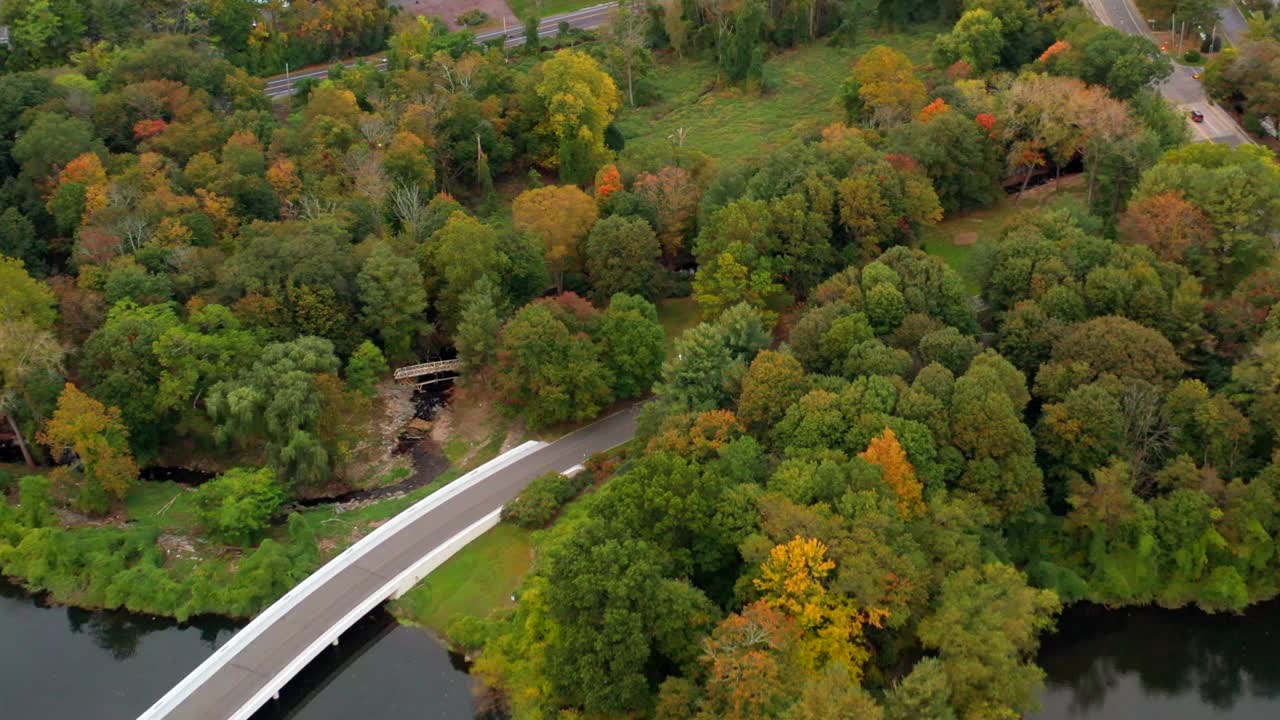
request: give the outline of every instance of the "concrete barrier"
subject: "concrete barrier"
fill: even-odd
[[[140,716],[138,720],[159,720],[167,716],[197,687],[204,683],[277,620],[292,610],[311,593],[362,559],[374,548],[435,508],[494,473],[545,447],[547,443],[530,441],[476,468],[400,513],[357,542],[309,576],[260,614]],[[495,511],[428,553],[418,562],[386,584],[319,636],[243,706],[227,715],[234,720],[242,720],[249,717],[327,646],[358,620],[397,590],[402,594],[415,584],[408,579],[418,573],[420,579],[498,521]],[[492,519],[492,524],[480,529],[482,525]]]

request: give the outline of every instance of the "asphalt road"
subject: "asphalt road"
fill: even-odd
[[[1229,0],[1227,7],[1219,7],[1218,12],[1220,19],[1219,30],[1225,32],[1233,45],[1238,44],[1245,40],[1249,29],[1247,20],[1234,0]]]
[[[165,718],[169,720],[214,720],[227,717],[244,705],[303,650],[376,591],[436,547],[514,498],[533,479],[548,472],[569,470],[593,454],[627,442],[634,436],[638,405],[605,418],[560,439],[492,475],[423,516],[305,598],[299,606],[243,648],[207,682],[199,686]]]
[[[1193,77],[1193,70],[1176,64],[1175,71],[1171,77],[1160,85],[1158,89],[1166,98],[1182,111],[1197,140],[1235,145],[1250,144],[1252,140],[1230,115],[1208,98],[1199,80]],[[1129,34],[1149,35],[1149,28],[1130,0],[1085,0],[1086,5],[1100,21]],[[1190,121],[1191,110],[1199,110],[1204,116],[1204,122],[1198,123]]]
[[[612,15],[617,6],[617,2],[607,2],[571,12],[550,16],[541,20],[539,26],[539,37],[554,37],[558,32],[560,22],[566,22],[572,27],[580,29],[591,29],[605,24]],[[324,79],[329,74],[329,67],[308,70],[268,78],[265,94],[271,98],[293,95],[296,82],[308,78]],[[477,34],[476,41],[482,43],[505,37],[505,47],[521,46],[526,40],[523,25],[514,25],[503,30],[495,30]],[[387,58],[382,57],[362,59],[345,63],[346,67],[354,67],[360,62],[371,62],[380,72],[388,68]]]

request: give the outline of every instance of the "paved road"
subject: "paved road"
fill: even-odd
[[[558,32],[560,22],[567,22],[572,28],[591,29],[605,24],[615,11],[618,2],[607,2],[571,12],[550,16],[541,20],[539,26],[539,37],[554,37]],[[329,67],[276,76],[268,79],[265,94],[271,98],[293,95],[295,83],[305,78],[322,79],[328,76]],[[521,45],[526,41],[523,25],[514,25],[504,30],[496,30],[476,34],[476,40],[481,43],[505,37],[505,46],[512,47]],[[354,67],[359,62],[370,62],[380,71],[385,71],[388,66],[386,57],[375,57],[345,63],[346,67]]]
[[[1193,77],[1193,70],[1175,64],[1175,71],[1171,77],[1159,86],[1159,91],[1178,108],[1183,111],[1197,141],[1217,142],[1232,145],[1246,144],[1254,142],[1231,116],[1207,97],[1199,80]],[[1149,29],[1131,0],[1085,0],[1085,3],[1099,20],[1129,34],[1149,35]],[[1199,110],[1204,116],[1204,123],[1190,122],[1191,110]]]
[[[639,406],[633,406],[562,438],[492,475],[431,511],[377,547],[365,557],[307,596],[298,607],[268,628],[233,657],[207,682],[199,686],[167,716],[166,720],[215,720],[226,718],[241,708],[291,661],[361,603],[440,544],[508,502],[533,479],[548,472],[569,470],[595,453],[620,445],[633,438]]]
[[[1249,29],[1247,20],[1234,0],[1229,0],[1228,5],[1217,10],[1220,20],[1219,30],[1225,33],[1233,45],[1237,45],[1245,40]]]

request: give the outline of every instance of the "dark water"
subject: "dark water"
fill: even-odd
[[[1152,718],[1163,720],[1275,720],[1280,717],[1280,600],[1253,607],[1243,616],[1152,609],[1108,610],[1094,606],[1072,608],[1060,619],[1058,632],[1044,642],[1039,662],[1048,675],[1039,720],[1120,720]]]
[[[237,626],[226,621],[205,618],[187,625],[125,613],[93,612],[47,607],[0,579],[0,717],[4,720],[129,720],[141,713],[231,636]],[[344,635],[338,647],[328,649],[288,686],[278,702],[269,703],[254,720],[370,720],[389,719],[458,720],[474,716],[473,683],[442,647],[419,630],[399,626],[384,612],[369,615]]]
[[[1280,717],[1280,601],[1254,607],[1244,616],[1209,616],[1189,611],[1072,609],[1061,619],[1059,632],[1044,642],[1040,662],[1049,676],[1038,720],[1086,719],[1091,720],[1274,720]],[[0,717],[4,720],[125,720],[135,717],[230,637],[237,627],[228,621],[205,619],[186,625],[124,613],[89,612],[42,606],[37,600],[0,580]],[[255,720],[465,720],[476,715],[472,681],[442,647],[422,632],[397,625],[387,614],[378,611],[363,620],[289,685],[280,698],[255,715]]]

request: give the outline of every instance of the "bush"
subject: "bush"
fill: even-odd
[[[285,497],[272,469],[266,467],[256,471],[236,467],[219,477],[200,486],[194,498],[197,517],[209,535],[228,544],[250,544],[269,526],[271,519],[279,509]]]
[[[471,9],[457,16],[456,21],[461,25],[468,27],[474,27],[482,25],[488,21],[490,17],[486,12],[478,9]]]
[[[555,517],[563,506],[575,497],[589,484],[590,473],[582,472],[571,478],[558,473],[549,473],[532,481],[521,494],[503,508],[502,519],[524,528],[535,529],[546,527]]]
[[[1194,49],[1186,51],[1183,58],[1185,62],[1192,64],[1199,64],[1203,59],[1201,52]]]

